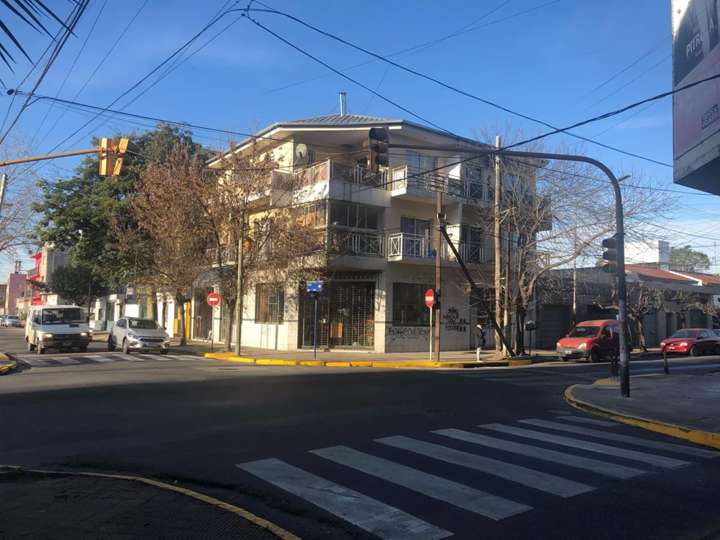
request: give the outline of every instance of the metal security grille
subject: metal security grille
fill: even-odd
[[[349,348],[370,348],[374,346],[374,283],[362,282],[327,282],[325,291],[318,301],[318,348],[336,347]],[[302,300],[301,314],[302,318],[301,325],[302,347],[313,347],[314,300],[304,292],[300,295]]]

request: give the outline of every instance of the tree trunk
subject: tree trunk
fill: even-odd
[[[165,294],[163,292],[163,294],[162,318],[161,325],[164,329],[166,324],[167,318],[167,303]],[[165,328],[167,329],[169,333],[169,329]]]
[[[176,294],[175,299],[178,309],[180,319],[179,321],[180,345],[185,346],[187,342],[186,338],[185,325],[185,312],[184,299],[182,295]]]
[[[157,314],[158,316],[157,309],[157,291],[155,287],[151,287],[150,292],[150,318],[157,322]]]
[[[526,354],[525,348],[524,335],[524,329],[526,314],[526,308],[519,303],[516,306],[516,354],[522,355]]]
[[[638,336],[638,343],[643,352],[647,352],[646,342],[644,332],[644,316],[638,317],[636,322],[637,326]]]

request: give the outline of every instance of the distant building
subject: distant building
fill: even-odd
[[[14,272],[10,273],[7,280],[4,307],[5,314],[12,315],[18,315],[17,304],[17,300],[21,300],[25,298],[26,294],[26,286],[27,274],[21,270],[20,266],[17,262],[16,264]]]
[[[0,284],[0,310],[1,314],[5,314],[5,303],[7,287],[7,284]]]
[[[670,259],[670,246],[669,242],[661,240],[651,240],[649,241],[629,242],[625,244],[625,260],[627,264],[633,264],[652,265],[664,269],[669,269]]]
[[[34,271],[28,278],[31,283],[31,305],[52,304],[58,304],[65,303],[58,295],[53,293],[51,279],[55,270],[68,264],[69,260],[69,254],[65,251],[56,249],[50,244],[45,244],[37,253],[33,255],[34,263]]]

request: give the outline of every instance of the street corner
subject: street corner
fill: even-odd
[[[709,425],[702,422],[703,410],[709,405],[702,402],[679,412],[676,407],[668,407],[668,392],[663,392],[659,395],[653,395],[649,392],[643,392],[641,380],[652,381],[654,377],[640,377],[631,379],[631,396],[627,397],[621,395],[619,391],[620,386],[618,378],[600,378],[592,384],[574,384],[564,390],[564,399],[569,405],[581,411],[610,419],[614,421],[715,449],[720,449],[720,431],[718,424]],[[713,414],[716,404],[710,405],[708,414]]]
[[[17,361],[6,353],[0,353],[0,375],[5,375],[19,370],[19,365]]]
[[[156,538],[161,537],[196,537],[299,540],[297,536],[273,523],[229,502],[178,485],[136,475],[83,471],[34,469],[12,466],[0,466],[0,485],[5,496],[3,518],[0,528],[0,537],[44,537],[50,529],[59,537],[76,538],[94,536],[100,529],[106,537]],[[166,508],[174,508],[170,515]]]

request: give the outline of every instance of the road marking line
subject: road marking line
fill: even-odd
[[[70,357],[67,357],[63,358],[54,358],[53,360],[61,364],[62,365],[72,365],[81,364],[82,362],[76,358]]]
[[[629,479],[646,473],[646,471],[627,466],[562,452],[545,448],[492,437],[482,434],[456,429],[442,429],[433,431],[433,433],[463,441],[509,452],[541,460],[590,471],[608,477],[620,479]]]
[[[449,463],[473,469],[533,488],[566,498],[574,496],[594,490],[594,487],[550,474],[494,459],[403,436],[395,436],[377,439],[376,442],[417,453],[435,459]]]
[[[47,360],[41,360],[35,357],[32,357],[20,356],[19,359],[24,362],[34,367],[43,367],[47,366]]]
[[[574,433],[641,446],[706,458],[716,458],[720,456],[718,452],[676,444],[644,439],[639,437],[606,432],[595,429],[577,426],[571,426],[555,422],[537,419],[518,420],[522,423],[552,429]]]
[[[163,362],[172,360],[173,359],[166,356],[167,355],[155,354],[143,354],[144,359],[151,359],[151,360]]]
[[[391,540],[421,539],[438,540],[449,537],[453,533],[434,526],[403,511],[374,499],[274,458],[235,465],[236,467],[307,501],[320,508],[345,520],[352,524],[381,538]]]
[[[90,359],[96,362],[103,363],[116,361],[114,360],[116,359],[109,357],[97,355],[89,355],[84,357],[85,358]]]
[[[557,418],[566,421],[594,425],[598,426],[614,428],[618,426],[618,424],[613,422],[606,421],[589,418],[573,416],[569,415],[559,415],[555,417]]]
[[[553,434],[498,424],[486,424],[478,426],[482,428],[518,436],[589,451],[633,460],[664,468],[676,468],[691,464],[690,462],[643,452],[621,448]]]
[[[343,446],[336,446],[310,451],[314,454],[329,460],[414,491],[495,520],[501,520],[532,509],[532,507],[499,497],[441,477]]]

